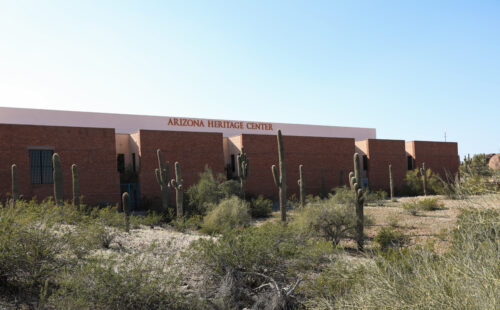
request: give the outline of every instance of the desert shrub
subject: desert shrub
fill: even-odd
[[[224,181],[219,184],[218,189],[219,190],[221,199],[229,198],[233,196],[237,196],[240,195],[241,189],[240,183],[238,181],[234,180],[226,180],[228,181]]]
[[[179,281],[178,270],[157,266],[146,260],[132,255],[123,261],[118,261],[112,258],[98,258],[90,260],[76,269],[60,274],[57,279],[57,288],[49,298],[48,305],[57,309],[189,309],[196,308],[193,299],[189,300],[178,291]]]
[[[125,225],[124,216],[123,212],[118,212],[118,206],[109,206],[101,208],[97,207],[90,209],[90,217],[97,220],[101,221],[105,225],[123,229]]]
[[[270,216],[272,212],[273,201],[266,199],[261,195],[259,195],[255,200],[255,198],[251,200],[250,207],[250,212],[252,217],[257,218],[265,218]]]
[[[422,177],[418,169],[414,169],[407,172],[405,180],[406,180],[406,183],[401,190],[404,193],[411,196],[424,195]],[[443,188],[443,184],[439,177],[429,168],[426,169],[427,181],[427,193],[432,195],[438,193],[442,192]]]
[[[72,232],[72,237],[67,240],[68,244],[78,259],[81,259],[87,256],[92,250],[104,248],[109,248],[117,234],[112,228],[107,227],[102,223],[98,221],[91,222],[82,222],[75,226],[66,228]]]
[[[479,176],[488,177],[492,175],[492,170],[489,168],[488,161],[486,154],[476,154],[471,158],[464,158],[459,168],[460,172],[460,175],[464,175]]]
[[[356,217],[355,208],[349,204],[338,204],[332,198],[319,203],[309,204],[294,217],[294,222],[302,231],[311,233],[315,236],[321,237],[332,242],[333,245],[337,245],[342,238],[351,237],[355,233],[356,221]]]
[[[394,248],[395,249],[400,248],[404,246],[409,243],[409,238],[403,233],[393,228],[384,227],[378,231],[373,240],[378,243],[382,250],[386,250],[390,248]]]
[[[247,228],[224,232],[218,239],[200,239],[192,244],[193,256],[191,262],[197,265],[202,265],[207,274],[206,282],[209,287],[208,294],[214,297],[214,302],[219,308],[230,309],[254,308],[259,309],[290,309],[296,300],[293,293],[305,273],[319,265],[332,250],[331,244],[324,241],[311,241],[292,227],[278,223],[266,223],[260,226],[251,226]]]
[[[444,204],[439,202],[437,197],[432,197],[434,198],[425,198],[421,200],[418,201],[418,205],[420,210],[427,211],[432,211],[441,210],[444,208]]]
[[[439,193],[447,196],[452,199],[463,199],[469,196],[474,195],[482,195],[496,193],[500,191],[499,183],[498,183],[493,180],[489,180],[494,178],[494,172],[491,178],[482,175],[465,172],[461,174],[460,179],[457,175],[452,181],[448,181],[443,180],[443,190]]]
[[[364,274],[366,267],[361,264],[353,264],[344,260],[335,260],[335,261],[310,280],[305,282],[299,289],[299,292],[304,295],[306,300],[305,305],[307,309],[314,309],[321,308],[321,304],[330,303],[352,291],[358,285],[364,285]]]
[[[334,195],[329,198],[335,203],[349,205],[355,206],[356,204],[356,199],[355,199],[353,191],[349,188],[345,187],[339,187],[335,189],[335,191]]]
[[[415,216],[417,215],[419,211],[418,202],[414,200],[411,201],[402,203],[402,207],[404,211],[411,215]]]
[[[215,177],[212,172],[211,169],[206,166],[204,172],[200,173],[200,178],[198,182],[190,187],[186,192],[186,196],[189,202],[190,213],[205,215],[209,206],[219,203],[222,199],[229,198],[234,195],[239,195],[240,191],[239,183],[233,180],[225,181],[222,175]]]
[[[387,192],[386,192],[382,190],[377,191],[373,191],[367,190],[365,193],[365,203],[371,203],[376,204],[380,206],[383,206],[388,196]]]
[[[249,208],[249,204],[235,196],[222,200],[219,204],[211,206],[209,211],[203,220],[202,230],[208,234],[217,233],[237,227],[243,227],[248,225],[250,221]]]
[[[306,202],[309,203],[319,202],[323,199],[321,197],[317,195],[315,196],[311,194],[307,195],[306,196]]]
[[[139,228],[141,224],[142,225],[150,227],[159,226],[164,222],[163,216],[153,211],[154,212],[149,212],[145,215],[135,215],[130,217],[130,221],[133,228]]]
[[[434,197],[435,198],[425,198],[420,200],[416,199],[413,199],[407,202],[402,203],[402,208],[408,213],[415,216],[417,215],[419,211],[433,211],[440,210],[444,209],[444,204],[438,202],[438,198]]]
[[[52,218],[52,213],[41,216],[28,206],[20,206],[14,209],[6,208],[0,210],[0,287],[13,289],[17,292],[22,291],[26,293],[39,291],[39,287],[47,280],[51,279],[58,271],[74,264],[75,251],[69,246],[72,235],[69,231],[59,230]]]
[[[186,217],[176,218],[170,222],[172,223],[174,229],[180,232],[193,231],[200,229],[202,226],[203,221],[203,217],[200,215],[194,215],[190,217]]]

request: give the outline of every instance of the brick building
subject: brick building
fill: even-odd
[[[10,165],[14,163],[18,165],[19,191],[26,198],[37,197],[41,199],[52,195],[52,163],[50,159],[54,152],[59,153],[63,164],[65,195],[66,199],[71,199],[71,164],[76,163],[79,168],[81,193],[85,203],[94,204],[107,202],[118,203],[121,192],[126,191],[132,194],[134,203],[138,204],[140,197],[154,198],[161,194],[153,172],[157,166],[156,150],[161,148],[164,161],[170,161],[170,175],[174,177],[174,162],[179,160],[186,189],[198,180],[199,175],[207,165],[215,174],[222,173],[230,177],[237,177],[236,159],[243,146],[250,160],[250,175],[247,181],[247,192],[254,195],[260,194],[276,198],[278,191],[273,181],[270,166],[278,163],[276,129],[282,129],[286,162],[288,195],[298,195],[299,164],[304,165],[307,194],[318,194],[322,189],[322,174],[326,190],[348,183],[348,175],[353,166],[353,153],[358,152],[362,157],[364,182],[372,189],[389,189],[388,164],[392,164],[396,188],[404,184],[404,177],[407,171],[421,166],[424,161],[429,168],[445,177],[458,172],[459,159],[456,143],[376,139],[376,129],[346,127],[267,123],[239,121],[176,118],[149,116],[4,108],[0,108],[0,196],[11,191]]]
[[[342,177],[342,185],[348,184],[348,174],[352,169],[353,165],[354,143],[354,138],[331,138],[315,137],[283,136],[283,142],[285,153],[285,162],[287,182],[287,194],[299,196],[299,190],[297,181],[299,177],[299,165],[304,165],[304,175],[307,193],[319,194],[322,186],[322,172],[324,176],[326,191],[341,185],[340,177]],[[226,139],[228,153],[225,157],[230,159],[230,170],[235,177],[237,172],[234,166],[236,156],[240,153],[242,145],[250,161],[250,175],[247,181],[246,192],[256,195],[260,194],[270,197],[277,196],[278,191],[272,176],[271,165],[278,165],[278,149],[276,136],[244,134]]]
[[[119,185],[119,175],[116,168],[115,133],[113,129],[73,127],[20,125],[0,124],[0,161],[3,165],[0,169],[0,195],[11,192],[11,175],[10,168],[12,164],[17,164],[19,191],[27,200],[36,196],[41,199],[53,195],[52,162],[52,153],[60,153],[64,182],[64,197],[69,200],[72,196],[72,186],[71,165],[77,163],[80,181],[80,191],[86,203],[93,204],[110,202],[114,203],[118,201],[120,196]]]
[[[434,172],[440,175],[445,180],[449,177],[453,178],[458,171],[459,170],[460,160],[458,153],[458,144],[454,142],[441,142],[419,141],[410,141],[406,143],[406,147],[408,166],[413,168],[422,167],[423,163]]]
[[[389,164],[392,165],[394,188],[400,188],[404,183],[405,176],[407,171],[405,144],[405,141],[401,140],[368,139],[366,140],[356,141],[356,150],[362,158],[363,177],[368,180],[368,184],[370,188],[377,189],[389,190]]]

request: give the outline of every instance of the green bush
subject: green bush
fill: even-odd
[[[205,215],[210,205],[218,204],[223,199],[229,198],[234,195],[239,195],[240,191],[239,183],[233,180],[225,181],[223,175],[214,176],[210,168],[206,166],[204,172],[200,173],[200,178],[198,182],[190,187],[186,192],[186,197],[188,197],[190,210],[190,214],[196,214]]]
[[[75,236],[72,232],[57,225],[55,219],[57,215],[54,208],[40,206],[40,209],[44,209],[49,212],[43,214],[34,207],[34,202],[16,204],[16,208],[0,208],[0,291],[10,289],[27,294],[38,293],[41,286],[63,268],[68,268],[76,263],[77,253],[88,253],[89,249],[76,249],[70,246],[72,240]]]
[[[200,239],[192,244],[193,255],[191,261],[194,265],[201,266],[206,272],[208,296],[214,296],[213,301],[217,308],[230,309],[253,308],[258,309],[291,309],[296,302],[293,293],[301,279],[309,272],[326,260],[326,256],[332,253],[332,248],[330,243],[323,241],[312,241],[292,227],[278,223],[266,223],[260,226],[252,226],[247,228],[225,232],[216,239]]]
[[[382,190],[377,191],[373,191],[367,190],[365,193],[365,203],[371,203],[376,204],[380,206],[384,205],[386,201],[388,196],[387,192],[386,192]]]
[[[402,204],[402,208],[408,213],[412,215],[417,215],[419,211],[433,211],[440,210],[444,209],[444,204],[440,203],[439,204],[438,198],[434,197],[432,198],[425,198],[420,200],[416,199],[413,199],[407,202],[403,203]]]
[[[229,198],[233,196],[237,196],[240,195],[241,190],[241,186],[239,182],[235,180],[226,180],[228,181],[224,181],[219,184],[218,189],[219,190],[221,199]]]
[[[459,169],[460,171],[460,175],[464,175],[479,176],[488,177],[492,175],[492,170],[489,168],[488,161],[486,154],[476,154],[471,158],[464,158],[461,164]]]
[[[378,243],[382,250],[386,250],[390,248],[396,249],[400,248],[404,246],[409,243],[409,238],[401,232],[391,227],[384,227],[378,231],[373,240]]]
[[[203,219],[202,230],[209,234],[218,233],[238,227],[245,227],[250,223],[249,204],[235,196],[223,200],[217,205],[213,205],[209,210],[207,214]]]
[[[418,169],[416,169],[407,172],[405,180],[406,180],[406,183],[400,191],[405,194],[411,196],[424,195],[422,177]],[[429,168],[426,169],[427,183],[427,193],[431,195],[443,192],[443,183],[437,175]]]
[[[270,216],[272,212],[273,201],[266,199],[261,195],[259,195],[256,199],[252,199],[250,205],[250,212],[252,217],[257,218],[265,218]]]
[[[193,215],[193,216],[186,218],[187,217],[176,218],[170,222],[173,225],[174,229],[180,232],[193,231],[200,229],[202,226],[203,219],[204,218],[199,215]]]
[[[418,201],[419,209],[423,210],[424,211],[433,211],[440,210],[444,209],[444,205],[443,203],[439,203],[438,198],[434,197],[435,198],[425,198],[421,200]]]
[[[331,201],[335,203],[354,206],[356,205],[356,200],[352,190],[350,188],[344,187],[339,187],[335,189],[335,191],[334,195],[330,197]]]
[[[337,204],[333,198],[319,203],[309,204],[302,210],[298,210],[298,214],[294,216],[294,224],[298,226],[302,231],[311,233],[315,236],[320,237],[332,242],[333,245],[337,245],[342,238],[350,237],[354,236],[356,224],[356,215],[354,206],[350,204]]]
[[[189,309],[196,308],[195,299],[189,300],[179,292],[179,281],[178,270],[155,265],[148,261],[135,256],[131,256],[118,263],[113,257],[93,259],[83,264],[77,269],[62,273],[57,278],[57,288],[49,298],[48,305],[56,309]]]
[[[415,216],[418,214],[419,210],[419,208],[418,201],[413,200],[411,201],[402,203],[402,208],[409,214]]]

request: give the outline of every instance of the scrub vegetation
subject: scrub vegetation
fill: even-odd
[[[498,173],[481,166],[481,159],[464,161],[461,178],[449,183],[443,182],[428,169],[408,173],[407,186],[415,193],[422,193],[425,181],[427,196],[388,198],[385,192],[370,191],[359,184],[359,159],[354,156],[350,187],[334,188],[325,198],[306,196],[303,207],[282,201],[282,210],[272,212],[273,201],[244,194],[245,182],[214,176],[208,167],[201,175],[198,183],[185,190],[177,186],[183,184],[179,169],[175,189],[183,192],[181,214],[173,203],[166,204],[163,213],[134,214],[128,210],[126,197],[122,206],[91,207],[78,200],[47,199],[41,202],[24,200],[18,191],[16,169],[12,169],[13,194],[0,205],[0,308],[45,309],[390,309],[499,309],[500,303],[500,272],[498,265],[500,254],[500,198]],[[169,184],[160,164],[158,174],[163,196],[167,196]],[[285,178],[285,166],[275,172],[278,184]],[[245,174],[251,178],[251,169],[247,162]],[[74,173],[73,178],[78,188],[78,174]]]

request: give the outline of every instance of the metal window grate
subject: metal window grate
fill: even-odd
[[[53,150],[29,150],[30,162],[30,166],[31,184],[53,184],[53,171],[52,162]]]

